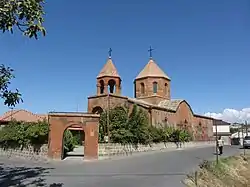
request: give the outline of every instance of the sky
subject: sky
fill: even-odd
[[[250,86],[250,80],[249,76],[250,70],[250,0],[237,1],[233,0],[211,0],[207,1],[193,0],[182,0],[168,1],[164,0],[148,1],[128,0],[124,1],[106,0],[78,1],[74,0],[48,1],[44,7],[46,12],[44,25],[47,31],[46,37],[41,37],[37,40],[24,37],[20,32],[0,34],[0,62],[13,68],[16,76],[11,85],[12,89],[18,88],[22,93],[24,102],[16,106],[17,109],[24,109],[37,113],[46,113],[50,111],[87,111],[87,97],[96,95],[96,77],[107,60],[109,47],[113,49],[112,58],[122,79],[122,95],[133,97],[133,80],[147,63],[149,59],[148,47],[154,48],[153,57],[156,62],[171,79],[171,97],[175,99],[185,99],[191,106],[194,112],[231,121],[250,120],[250,102],[249,98]],[[7,111],[7,107],[2,104],[0,108],[0,113]]]

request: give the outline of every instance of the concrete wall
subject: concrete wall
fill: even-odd
[[[230,133],[230,126],[228,125],[220,125],[222,126],[217,126],[217,132],[220,133]],[[216,126],[213,126],[213,131],[215,134],[216,130]]]

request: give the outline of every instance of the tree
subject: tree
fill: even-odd
[[[42,24],[43,24],[44,20],[43,18],[44,14],[43,5],[45,0],[0,0],[0,30],[4,32],[8,31],[12,33],[16,29],[22,32],[26,36],[37,39],[40,32],[45,36],[46,31]],[[10,79],[14,78],[13,69],[2,64],[0,67],[0,97],[4,100],[4,104],[10,107],[14,107],[17,104],[23,101],[20,94],[18,90],[14,91],[9,90],[8,88],[10,84]]]
[[[1,0],[0,3],[0,28],[3,32],[8,31],[12,33],[13,33],[14,27],[25,35],[31,38],[34,37],[36,40],[38,37],[38,33],[42,33],[44,36],[46,32],[45,29],[42,24],[43,24],[44,20],[43,16],[45,14],[43,9],[44,0]]]
[[[109,111],[110,116],[109,117],[110,121],[109,125],[110,125],[109,131],[110,129],[110,138],[112,142],[116,143],[120,143],[124,144],[129,143],[132,135],[129,130],[128,127],[127,123],[128,121],[128,109],[123,107],[118,106]]]
[[[23,101],[21,97],[21,95],[17,88],[16,91],[13,91],[9,90],[10,80],[14,78],[15,77],[13,73],[14,70],[9,67],[7,67],[2,64],[1,66],[0,64],[0,96],[3,100],[4,98],[4,104],[10,107],[14,107],[17,104]]]
[[[129,130],[133,136],[131,137],[134,144],[139,144],[137,143],[145,144],[149,143],[150,139],[149,127],[149,123],[147,115],[144,110],[140,108],[139,111],[137,105],[134,105],[131,113],[129,117],[128,123],[127,127],[128,125]]]

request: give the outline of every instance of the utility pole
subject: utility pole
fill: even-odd
[[[242,142],[244,153],[245,156],[245,152],[244,139],[244,124],[242,122],[241,126],[242,136]]]
[[[109,117],[110,105],[110,100],[109,102],[110,99],[109,94],[108,92],[107,99],[107,130],[108,140],[108,144],[110,141],[110,137],[109,124],[110,126],[109,121],[110,121]]]
[[[248,136],[248,125],[246,120],[245,123],[246,136]]]
[[[216,138],[216,163],[217,165],[219,161],[218,154],[218,133],[217,124],[217,120],[215,120],[215,124]]]
[[[240,129],[239,124],[237,130],[238,128],[238,134],[239,144],[240,142]]]

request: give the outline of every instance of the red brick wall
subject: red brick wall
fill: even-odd
[[[170,99],[170,81],[164,78],[156,78],[148,77],[150,78],[146,78],[135,80],[134,85],[135,83],[135,96],[136,98],[143,97],[151,96],[156,95],[163,97],[166,99]],[[157,82],[158,84],[157,88],[158,86],[157,94],[154,94],[153,91],[153,82]],[[141,83],[144,83],[145,89],[144,95],[141,91]],[[167,94],[165,94],[165,84],[167,84]]]
[[[157,126],[159,124],[165,125],[182,128],[186,128],[185,127],[185,124],[187,129],[188,130],[193,134],[196,139],[202,140],[206,140],[213,136],[212,129],[212,120],[205,117],[201,117],[193,116],[192,110],[191,109],[189,105],[184,101],[179,106],[176,112],[170,112],[163,109],[164,110],[155,109],[153,108],[151,112],[152,114],[151,116],[149,107],[142,108],[148,112],[148,116],[150,121],[150,124]],[[97,106],[99,106],[104,109],[107,109],[107,95],[105,95],[101,96],[89,97],[88,104],[88,112],[92,112],[93,108]],[[112,108],[116,106],[128,106],[131,112],[134,103],[132,102],[128,102],[128,98],[126,97],[118,96],[114,95],[110,95],[110,108]],[[202,134],[203,132],[202,138],[198,138],[197,133],[197,131],[199,123],[203,124],[202,125]],[[146,98],[149,99],[154,99],[154,97],[150,97],[152,98]],[[138,100],[146,100],[141,98]],[[187,124],[183,123],[185,122],[186,119]],[[181,125],[183,126],[176,126],[178,125],[182,124]]]
[[[99,106],[100,107],[104,110],[108,108],[108,96],[106,95],[100,95],[102,96],[97,96],[89,97],[88,100],[88,113],[92,113],[92,111],[94,108]],[[111,94],[109,96],[109,104],[110,108],[112,108],[116,106],[124,106],[127,102],[128,98],[126,97],[119,96]]]

